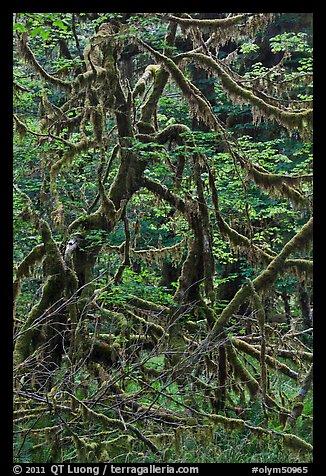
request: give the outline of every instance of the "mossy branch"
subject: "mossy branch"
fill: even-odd
[[[140,77],[135,85],[133,92],[133,99],[140,95],[143,95],[145,91],[146,86],[148,82],[154,79],[157,73],[160,69],[160,66],[151,64],[146,67],[144,72],[142,76]]]
[[[299,206],[307,206],[307,197],[294,187],[301,184],[303,182],[312,182],[313,177],[312,175],[294,176],[275,174],[269,172],[257,164],[250,164],[240,159],[240,163],[247,172],[249,177],[253,179],[254,183],[267,191],[272,195],[277,196],[286,197],[296,205]]]
[[[57,305],[64,292],[67,282],[65,265],[58,246],[54,240],[49,225],[45,220],[40,220],[40,232],[44,246],[42,252],[44,256],[43,263],[43,272],[46,277],[46,280],[42,290],[42,294],[39,302],[32,308],[20,330],[15,344],[14,355],[14,364],[21,364],[41,342],[34,342],[34,336],[37,331],[35,324],[40,317],[45,315],[46,311],[52,306]]]
[[[53,76],[44,70],[44,69],[36,59],[34,54],[28,44],[27,39],[27,34],[25,31],[21,36],[18,41],[18,51],[27,63],[29,63],[38,74],[44,79],[52,84],[61,88],[66,91],[70,92],[72,88],[71,82],[62,80]]]
[[[178,56],[179,59],[187,59],[195,61],[202,67],[218,75],[221,81],[223,87],[233,101],[238,102],[241,100],[245,103],[249,103],[255,108],[254,112],[254,116],[259,113],[268,119],[275,119],[290,132],[296,127],[300,133],[307,133],[308,130],[312,131],[313,109],[308,109],[296,112],[282,109],[273,105],[269,104],[255,94],[250,90],[239,84],[229,75],[221,65],[210,56],[200,53],[185,53]]]
[[[221,125],[214,114],[208,101],[202,94],[198,88],[196,87],[187,79],[179,68],[172,59],[160,53],[144,42],[139,39],[135,39],[136,43],[143,49],[151,54],[156,61],[164,65],[164,67],[170,74],[178,86],[189,103],[193,114],[199,116],[203,121],[203,122],[217,131],[221,131]]]
[[[160,183],[144,177],[142,181],[142,185],[150,191],[167,201],[169,203],[182,213],[186,213],[186,202]]]
[[[156,110],[160,98],[163,92],[169,77],[169,72],[160,67],[155,73],[153,85],[151,93],[141,108],[141,120],[138,126],[140,132],[146,132],[146,126],[145,127],[145,131],[143,125],[151,125],[152,120]],[[163,51],[164,55],[169,56],[170,49],[173,45],[175,40],[176,30],[176,24],[170,23],[165,37],[165,46]]]
[[[183,27],[186,28],[196,27],[200,29],[208,30],[213,31],[221,29],[226,29],[234,26],[242,22],[250,15],[245,13],[233,16],[228,18],[214,19],[200,19],[179,17],[172,15],[167,15],[167,20],[177,23]]]
[[[266,318],[261,296],[257,293],[255,288],[250,281],[252,295],[252,299],[253,305],[256,310],[257,318],[261,334],[260,360],[261,372],[261,379],[262,397],[265,402],[268,383],[268,378],[266,360],[267,357],[266,352],[266,343],[265,324]]]
[[[36,245],[30,252],[21,262],[17,267],[15,272],[14,289],[14,301],[16,301],[20,290],[21,282],[24,277],[29,277],[31,274],[35,265],[41,262],[44,257],[45,251],[45,247],[43,243],[42,244]]]
[[[273,369],[280,372],[289,377],[295,380],[298,380],[299,374],[293,370],[285,364],[272,357],[268,355],[265,355],[265,361],[268,366]],[[249,355],[259,361],[261,361],[261,350],[256,349],[256,348],[244,341],[236,338],[232,338],[232,342],[237,349]]]
[[[313,451],[313,446],[307,442],[300,438],[295,435],[282,432],[257,426],[252,425],[242,419],[233,418],[229,418],[221,415],[211,414],[212,415],[206,414],[209,420],[216,424],[222,425],[224,428],[232,430],[243,430],[247,428],[252,432],[261,436],[265,435],[274,437],[278,437],[282,439],[284,445],[293,450],[297,452],[310,453]]]
[[[260,388],[258,381],[253,377],[249,371],[239,359],[231,341],[231,344],[226,347],[228,359],[233,368],[233,371],[235,375],[236,379],[239,379],[241,383],[247,387],[252,398],[254,398],[259,394]]]
[[[301,229],[298,233],[291,238],[285,245],[279,254],[272,259],[264,271],[259,274],[252,282],[256,292],[261,292],[271,287],[275,281],[279,273],[281,272],[285,265],[286,258],[293,252],[308,247],[312,239],[313,225],[313,218],[311,218]],[[209,338],[213,338],[219,335],[224,329],[232,315],[236,313],[241,304],[250,296],[251,290],[249,285],[245,283],[239,290],[234,297],[222,312],[215,324],[212,333]]]
[[[304,400],[312,384],[313,378],[313,365],[312,363],[307,374],[303,381],[302,385],[299,391],[294,400],[294,403],[291,414],[287,423],[294,427],[296,422],[298,418],[302,413],[304,405]]]
[[[124,422],[118,419],[111,418],[101,413],[94,411],[90,407],[73,395],[69,393],[69,396],[73,399],[82,407],[82,411],[87,415],[87,418],[90,418],[94,421],[98,420],[102,422],[106,426],[112,427],[113,426],[124,430],[128,430],[135,434],[137,438],[143,442],[147,446],[156,454],[161,454],[160,450],[156,446],[153,442],[148,439],[138,428],[128,422]]]

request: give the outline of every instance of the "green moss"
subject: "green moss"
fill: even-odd
[[[217,31],[220,29],[227,29],[242,22],[248,18],[248,14],[240,14],[229,17],[231,18],[211,19],[198,19],[192,18],[178,17],[171,15],[167,16],[169,20],[177,23],[185,28],[198,27],[196,28],[212,31]]]
[[[26,277],[29,277],[31,274],[35,265],[41,262],[44,257],[45,249],[44,244],[39,244],[34,247],[30,252],[17,267],[15,273],[15,279],[13,287],[14,287],[14,300],[16,300],[18,296],[20,290],[21,280]]]
[[[309,453],[313,451],[313,449],[312,445],[295,435],[291,434],[284,434],[282,438],[283,438],[283,442],[286,447],[294,451],[299,452],[309,452]]]
[[[266,355],[265,359],[268,366],[282,373],[295,380],[298,380],[298,373],[293,370],[285,364],[270,356]],[[240,339],[233,338],[232,341],[235,347],[240,350],[255,358],[256,360],[260,361],[261,355],[260,351],[251,345],[244,341]]]
[[[133,91],[133,98],[135,98],[139,95],[143,95],[145,91],[146,84],[155,77],[160,68],[160,65],[148,65],[145,69],[145,70],[143,74],[139,79],[136,84]]]
[[[213,422],[221,425],[225,428],[231,430],[243,430],[245,425],[245,421],[240,419],[233,418],[229,418],[221,415],[212,414],[207,417]]]
[[[179,58],[194,60],[201,66],[217,74],[221,81],[223,87],[234,101],[238,102],[241,100],[252,105],[253,107],[258,108],[260,114],[269,119],[275,119],[287,129],[291,133],[295,127],[302,133],[306,135],[307,133],[307,129],[312,129],[313,111],[309,109],[297,112],[287,111],[266,102],[266,98],[264,100],[256,95],[250,90],[245,88],[232,78],[221,65],[210,56],[199,53],[185,53]]]
[[[231,363],[236,378],[240,380],[242,384],[243,384],[247,387],[252,398],[256,397],[260,390],[259,384],[256,379],[252,376],[248,370],[244,365],[239,359],[232,344],[227,347],[227,353],[230,364]]]
[[[62,80],[53,76],[45,71],[43,67],[39,63],[36,59],[34,54],[28,44],[27,38],[28,40],[27,32],[24,32],[20,37],[18,43],[18,51],[27,63],[29,63],[38,74],[44,79],[48,81],[56,86],[61,88],[66,91],[70,92],[72,88],[71,82]]]

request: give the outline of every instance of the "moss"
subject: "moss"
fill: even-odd
[[[30,252],[17,267],[15,272],[14,291],[14,302],[17,298],[20,290],[21,280],[26,277],[30,276],[36,264],[41,262],[44,257],[45,249],[44,244],[39,244],[34,247]]]
[[[250,295],[250,289],[248,285],[243,285],[237,292],[233,298],[229,303],[224,309],[218,318],[213,327],[212,332],[212,336],[218,336],[224,332],[224,329],[232,315],[236,313],[240,306]]]
[[[299,374],[293,370],[285,364],[270,356],[266,355],[265,360],[267,365],[275,370],[280,372],[295,380],[298,380]],[[240,339],[232,338],[232,342],[236,348],[247,354],[251,356],[260,362],[261,356],[261,352],[251,345],[244,341]]]
[[[143,326],[147,331],[147,328],[150,334],[155,340],[161,337],[165,334],[165,331],[163,327],[158,324],[155,323],[147,320],[137,315],[129,309],[125,309],[125,311],[135,324],[139,324]]]
[[[93,124],[94,138],[95,142],[99,144],[102,143],[104,128],[105,121],[104,120],[104,113],[103,106],[99,105],[92,111],[91,116],[91,120]]]
[[[296,421],[302,413],[304,406],[304,400],[312,384],[313,376],[313,365],[312,363],[302,383],[302,385],[298,393],[294,399],[293,406],[288,422],[293,426],[295,426]]]
[[[47,278],[44,284],[40,301],[32,308],[18,334],[15,345],[14,354],[14,360],[15,364],[20,364],[42,343],[35,338],[40,336],[40,331],[46,321],[46,313],[52,305],[52,315],[56,320],[54,309],[59,306],[59,301],[65,290],[66,285],[65,276],[66,270],[62,256],[58,247],[52,236],[50,228],[46,221],[40,220],[40,232],[44,246],[43,253],[44,251],[43,269],[44,273]]]
[[[138,428],[130,424],[131,423],[124,422],[119,419],[110,418],[102,413],[97,412],[93,410],[83,402],[75,397],[76,396],[71,395],[72,398],[85,409],[85,411],[93,421],[97,420],[102,422],[102,424],[111,428],[114,426],[120,429],[128,430],[134,433],[138,439],[151,449],[155,454],[161,454],[159,450],[154,443],[147,438]]]
[[[298,273],[305,276],[306,275],[312,275],[313,273],[313,261],[311,260],[296,258],[298,259],[287,259],[285,262],[285,267],[291,269],[297,273]]]
[[[55,188],[55,180],[60,171],[63,167],[71,164],[75,156],[83,152],[87,151],[90,147],[94,146],[94,142],[85,138],[80,141],[76,143],[69,143],[69,147],[64,153],[61,159],[57,160],[52,166],[50,170],[50,176],[51,184],[53,191]]]
[[[120,342],[113,342],[111,345],[98,339],[95,342],[93,347],[92,356],[94,358],[98,357],[102,361],[113,364],[118,360],[121,351]]]
[[[176,365],[181,362],[180,361],[187,347],[187,342],[184,335],[184,331],[182,323],[178,320],[178,316],[173,315],[174,322],[169,326],[168,345],[169,352],[165,361],[170,366],[174,367],[174,371],[176,375],[183,374],[182,368],[179,370]]]
[[[197,237],[188,241],[188,253],[185,261],[183,264],[180,276],[178,282],[178,286],[175,293],[174,298],[175,301],[180,304],[185,304],[186,302],[197,301],[201,301],[199,284],[205,279],[201,243]]]
[[[199,53],[185,53],[179,58],[194,60],[202,67],[206,68],[213,72],[217,73],[221,81],[223,87],[233,101],[239,102],[239,100],[249,103],[254,107],[254,123],[255,121],[255,114],[257,115],[256,109],[265,117],[269,119],[275,119],[291,133],[295,127],[306,136],[308,129],[312,130],[313,110],[309,109],[296,112],[285,110],[268,103],[253,93],[253,92],[239,84],[231,77],[221,65],[210,56]]]
[[[196,27],[200,29],[204,29],[206,31],[217,31],[220,29],[226,29],[237,25],[245,20],[248,16],[248,14],[238,14],[240,15],[235,15],[229,18],[215,19],[205,19],[183,18],[170,15],[166,18],[173,22],[177,23],[185,28],[189,28]]]
[[[137,122],[137,127],[140,133],[140,136],[145,135],[150,135],[155,133],[156,132],[154,126],[149,122],[147,122],[143,120],[140,120],[142,121]],[[153,140],[153,138],[150,139]]]
[[[43,270],[46,275],[59,275],[65,273],[65,268],[63,259],[58,246],[54,240],[49,226],[46,221],[42,220],[40,223],[40,231],[43,243],[44,243],[45,257],[43,264]]]
[[[68,92],[71,91],[72,87],[71,82],[62,80],[53,76],[45,71],[36,59],[34,54],[28,44],[27,39],[28,37],[25,31],[20,37],[18,44],[18,51],[27,63],[29,63],[38,74],[44,79]]]
[[[215,130],[220,131],[220,125],[215,116],[208,101],[206,99],[201,93],[184,75],[172,59],[156,51],[147,44],[138,39],[135,39],[136,43],[142,48],[150,53],[157,62],[161,62],[166,70],[167,70],[175,81],[185,97],[188,101],[193,114],[202,119],[204,123]]]
[[[157,70],[155,76],[152,91],[148,98],[142,106],[141,109],[141,123],[151,123],[154,113],[157,107],[158,102],[163,92],[165,86],[169,77],[169,73],[161,68]]]
[[[206,416],[213,422],[221,425],[225,428],[231,430],[243,430],[245,426],[245,421],[240,419],[233,418],[229,418],[221,415],[212,414]]]
[[[152,248],[145,250],[136,250],[132,249],[130,250],[131,254],[135,257],[140,257],[148,263],[154,262],[158,264],[161,263],[164,258],[169,258],[174,266],[178,265],[181,261],[184,249],[186,245],[187,239],[184,239],[174,245],[160,248]]]
[[[25,137],[27,133],[28,128],[27,127],[18,117],[18,116],[14,114],[13,116],[15,123],[16,127],[16,131],[18,135],[20,140],[23,140]]]
[[[28,315],[23,325],[19,330],[18,336],[15,343],[14,352],[14,364],[20,364],[35,350],[37,346],[41,345],[43,341],[40,337],[40,330],[45,320],[45,314],[51,305],[52,304],[58,302],[62,294],[64,283],[61,276],[51,276],[46,281],[43,288],[41,299],[32,309]],[[43,317],[43,320],[37,321],[39,317]]]
[[[112,311],[104,308],[98,307],[98,310],[101,315],[109,320],[109,322],[114,324],[116,327],[118,329],[123,333],[126,329],[128,325],[128,321],[124,314],[120,312],[118,312]]]
[[[227,353],[229,361],[232,365],[235,376],[237,378],[247,387],[252,398],[255,398],[259,392],[260,389],[259,384],[256,379],[252,376],[248,370],[244,365],[239,359],[232,344],[227,347]]]
[[[262,171],[260,167],[252,165],[252,166],[248,168],[248,175],[254,180],[255,184],[263,188],[275,196],[285,197],[289,199],[292,203],[298,206],[306,206],[308,199],[298,190],[291,185],[294,184],[300,184],[301,180],[300,177],[294,177],[288,176],[269,173],[265,171]]]
[[[170,190],[164,186],[159,183],[160,182],[153,181],[147,178],[143,178],[142,185],[155,194],[161,198],[165,200],[180,211],[180,212],[185,213],[186,211],[186,203],[183,199],[179,197]]]
[[[168,126],[155,135],[155,139],[158,143],[163,144],[169,141],[175,141],[178,143],[184,143],[185,141],[183,137],[181,137],[181,134],[187,133],[191,133],[189,127],[183,124],[173,124],[169,126]]]
[[[153,79],[159,70],[160,69],[160,65],[151,64],[146,67],[144,72],[143,74],[136,83],[136,84],[133,91],[133,98],[135,98],[139,95],[143,95],[145,91],[146,85],[149,81]]]
[[[292,434],[284,434],[282,438],[283,438],[283,442],[286,447],[294,451],[298,452],[302,452],[304,453],[309,452],[309,453],[313,451],[313,446],[297,436]]]

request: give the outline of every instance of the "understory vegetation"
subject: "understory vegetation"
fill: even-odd
[[[118,463],[183,462],[291,463],[312,461],[313,400],[312,195],[312,13],[14,13],[14,87],[13,91],[14,155],[13,201],[14,205],[14,456],[17,463],[113,462]]]

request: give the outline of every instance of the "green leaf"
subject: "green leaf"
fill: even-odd
[[[24,25],[20,23],[15,23],[13,26],[13,30],[16,31],[20,32],[24,32],[26,29],[25,25]]]
[[[53,25],[58,27],[58,28],[62,29],[66,31],[67,29],[67,25],[61,20],[57,20],[53,22]]]

